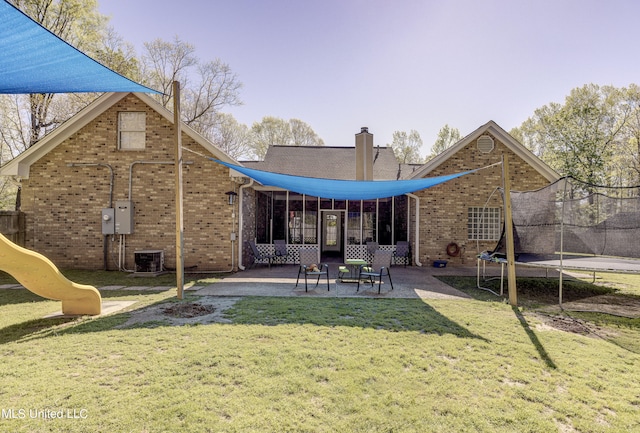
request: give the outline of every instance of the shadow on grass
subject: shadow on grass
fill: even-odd
[[[4,289],[0,290],[0,306],[20,304],[24,304],[38,302],[48,302],[49,300],[33,293],[25,289]]]
[[[540,356],[544,361],[549,368],[557,369],[557,367],[538,338],[529,325],[525,318],[520,311],[517,306],[512,306],[514,313],[520,322],[525,332],[538,352]]]
[[[281,298],[248,297],[241,300],[228,310],[226,315],[235,324],[278,325],[292,324],[337,327],[343,326],[365,328],[395,332],[404,332],[409,331],[441,335],[450,334],[465,338],[484,338],[474,334],[464,327],[444,316],[420,299],[361,299],[351,298],[331,299],[287,298],[285,303]]]
[[[5,327],[0,330],[0,344],[4,344],[16,341],[25,340],[47,336],[53,333],[53,330],[58,328],[59,326],[67,324],[77,320],[76,318],[64,317],[58,318],[45,318],[30,320]]]
[[[348,327],[365,328],[393,332],[415,332],[427,334],[452,335],[462,338],[470,338],[488,341],[484,337],[474,334],[464,327],[444,316],[420,299],[328,299],[256,297],[243,297],[225,312],[225,318],[231,321],[222,326],[247,325],[275,326],[295,324],[334,327]],[[122,326],[136,312],[128,311],[97,318],[79,320],[77,324],[67,323],[62,326],[58,323],[50,322],[52,329],[46,332],[41,327],[37,333],[29,333],[26,324],[16,325],[11,338],[4,338],[2,342],[13,341],[21,339],[46,338],[52,335],[78,334],[110,331]],[[118,329],[124,332],[131,329],[154,328],[169,326],[177,326],[169,315],[163,314],[162,310],[156,308],[157,314],[148,320]],[[198,303],[201,297],[191,296],[181,300],[170,298],[150,303],[140,310],[166,305],[168,307],[179,303]],[[23,332],[16,332],[19,326],[26,328]],[[184,325],[200,324],[195,320]]]
[[[130,313],[125,312],[96,318],[89,316],[60,316],[35,318],[8,325],[0,328],[0,344],[4,344],[17,341],[26,341],[37,338],[44,338],[54,335],[60,335],[71,332],[77,328],[82,329],[86,328],[92,330],[87,332],[103,331],[111,329],[126,320]],[[29,310],[37,309],[36,304],[47,303],[58,303],[58,312],[61,307],[61,302],[48,300],[25,289],[8,289],[0,291],[0,307],[7,306],[14,309],[23,309],[31,316],[35,315]],[[138,290],[101,291],[102,299],[140,297],[161,293],[164,291]],[[43,307],[42,316],[55,312]]]
[[[0,306],[22,304],[26,304],[38,302],[50,302],[51,300],[42,297],[24,288],[20,288],[16,289],[0,289]],[[126,296],[137,296],[152,293],[159,293],[164,290],[125,290],[101,290],[100,292],[102,299],[119,298]]]
[[[517,279],[517,290],[519,303],[532,306],[549,305],[556,305],[559,301],[558,278],[523,277]],[[480,301],[498,302],[507,301],[507,284],[505,279],[504,296],[497,296],[485,290],[476,288],[477,282],[476,277],[444,276],[437,276],[438,279]],[[616,289],[609,287],[601,286],[578,280],[570,279],[563,282],[563,302],[579,301],[596,296],[616,293]],[[486,288],[496,293],[500,292],[500,280],[488,279],[480,283]]]

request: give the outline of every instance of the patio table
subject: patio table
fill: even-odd
[[[358,281],[359,277],[359,270],[361,265],[366,265],[369,263],[363,259],[346,259],[345,262],[345,266],[339,266],[339,278],[341,282],[348,283],[354,283]],[[348,279],[343,278],[343,274],[348,274]]]

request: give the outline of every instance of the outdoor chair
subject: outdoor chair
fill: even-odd
[[[381,293],[382,276],[388,276],[392,291],[393,289],[393,285],[390,274],[389,268],[390,268],[393,253],[392,251],[378,250],[374,254],[373,262],[371,266],[364,265],[360,267],[357,291],[359,292],[360,280],[365,279],[369,281],[372,287],[376,279],[379,279],[378,293]]]
[[[252,251],[254,258],[253,265],[252,263],[251,268],[258,262],[263,263],[266,261],[270,269],[273,260],[277,257],[275,254],[269,254],[260,252],[256,244],[252,241],[247,241]]]
[[[305,287],[305,292],[308,291],[308,277],[317,277],[316,286],[317,288],[321,276],[325,274],[327,282],[327,290],[330,290],[329,279],[329,268],[327,264],[317,264],[318,260],[318,252],[317,248],[301,248],[299,252],[300,261],[297,279],[296,282],[296,289],[298,287],[298,283],[300,279],[300,275],[304,273]]]
[[[367,257],[366,259],[370,264],[372,261],[372,259],[375,253],[378,249],[378,243],[374,241],[367,241],[366,244]]]
[[[274,252],[275,258],[279,264],[285,264],[289,255],[286,242],[285,240],[274,240]]]
[[[406,265],[411,263],[411,255],[410,246],[408,241],[398,241],[396,244],[396,248],[394,254],[394,264],[398,264],[398,260],[401,259],[406,268]]]

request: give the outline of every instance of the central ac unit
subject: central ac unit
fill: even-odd
[[[136,273],[161,273],[164,269],[164,252],[161,250],[145,250],[143,251],[138,251],[134,252],[135,264],[136,269],[135,270]]]

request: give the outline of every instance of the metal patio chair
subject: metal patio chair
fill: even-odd
[[[367,241],[366,243],[366,247],[367,257],[365,258],[370,264],[372,261],[373,257],[379,246],[378,242],[372,241]]]
[[[280,264],[286,263],[287,259],[290,255],[288,251],[286,241],[284,240],[274,240],[274,253],[276,261]]]
[[[360,280],[365,279],[370,282],[372,287],[376,279],[379,279],[378,284],[378,293],[381,293],[382,276],[388,276],[392,291],[393,289],[393,285],[390,274],[390,266],[393,255],[393,251],[377,250],[374,254],[372,265],[370,267],[366,265],[361,266],[358,281],[357,291],[359,292]]]
[[[404,266],[411,263],[411,256],[410,245],[408,241],[398,241],[396,244],[396,248],[394,254],[394,264],[398,264],[398,260],[402,260]]]
[[[258,262],[262,263],[266,262],[270,268],[273,261],[277,256],[274,254],[269,254],[260,252],[255,242],[251,241],[247,241],[251,249],[254,259],[252,266],[251,264],[251,269]]]
[[[330,291],[329,278],[329,268],[327,264],[316,264],[318,261],[318,248],[300,248],[299,255],[300,259],[299,264],[298,274],[295,286],[297,289],[300,278],[300,274],[304,274],[305,286],[305,292],[308,291],[308,277],[317,277],[315,288],[317,287],[321,276],[325,274],[327,282],[327,290]]]

